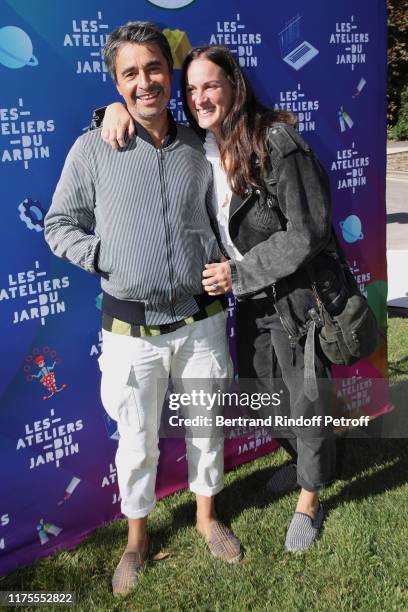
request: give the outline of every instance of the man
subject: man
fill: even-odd
[[[126,595],[135,584],[148,549],[147,517],[155,505],[154,491],[158,458],[158,429],[165,388],[156,382],[171,375],[175,382],[183,378],[227,379],[230,372],[230,360],[226,338],[224,305],[219,298],[202,292],[201,273],[207,261],[218,261],[221,255],[208,216],[211,194],[211,170],[203,155],[202,143],[189,128],[175,124],[167,108],[171,90],[172,58],[167,39],[153,23],[134,22],[118,28],[111,35],[104,49],[105,62],[134,120],[136,137],[119,152],[103,144],[98,129],[81,136],[70,150],[45,223],[45,237],[54,253],[90,272],[100,274],[103,293],[102,317],[103,337],[101,396],[105,409],[118,423],[120,438],[116,459],[122,511],[128,518],[128,544],[112,579],[114,594]],[[213,498],[223,487],[223,436],[186,437],[190,489],[197,495],[197,530],[204,536],[213,554],[230,563],[238,561],[242,555],[239,541],[216,517]]]

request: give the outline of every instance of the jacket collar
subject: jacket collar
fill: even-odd
[[[243,199],[239,196],[232,192],[230,203],[229,212],[229,218],[237,212],[237,211],[241,206],[243,202]]]
[[[253,188],[247,188],[245,192],[242,197],[237,195],[233,191],[231,198],[229,210],[229,219],[249,201],[254,192]]]
[[[165,148],[171,145],[175,141],[177,134],[177,125],[170,111],[167,110],[168,123],[169,125],[167,134],[160,148]],[[137,136],[154,147],[152,139],[148,131],[138,122],[134,118],[134,122],[137,133]]]

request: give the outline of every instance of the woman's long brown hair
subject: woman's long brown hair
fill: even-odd
[[[192,61],[199,58],[206,59],[221,67],[233,90],[233,102],[230,110],[224,119],[220,127],[220,133],[221,137],[219,142],[221,162],[231,188],[237,195],[242,195],[248,186],[259,187],[262,183],[261,176],[267,173],[268,154],[265,145],[265,129],[274,122],[279,121],[293,125],[297,122],[293,113],[273,110],[267,107],[258,100],[248,80],[242,71],[236,59],[229,49],[223,46],[213,45],[193,48],[186,57],[183,63],[181,77],[182,96],[184,111],[191,126],[201,137],[205,134],[188,108],[187,99],[187,71]],[[225,163],[228,152],[228,164]]]

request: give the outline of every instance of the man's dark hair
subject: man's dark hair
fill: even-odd
[[[146,21],[136,21],[130,22],[113,30],[103,49],[103,55],[106,66],[114,81],[117,82],[116,75],[116,55],[121,46],[126,43],[145,45],[154,43],[158,45],[166,60],[171,74],[173,70],[173,58],[168,40],[156,24]]]

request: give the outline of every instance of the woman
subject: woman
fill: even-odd
[[[203,288],[212,296],[232,291],[237,299],[236,322],[238,372],[241,379],[258,379],[257,390],[273,388],[274,379],[282,378],[290,397],[290,417],[325,413],[322,397],[317,395],[316,380],[330,378],[330,367],[314,338],[316,302],[305,264],[317,261],[316,257],[331,240],[330,198],[327,176],[312,151],[292,127],[292,115],[272,111],[259,102],[233,54],[226,48],[219,46],[193,48],[185,59],[182,70],[182,92],[185,112],[191,127],[204,137],[206,156],[213,165],[216,197],[216,214],[222,240],[228,258],[225,262],[207,264],[203,276]],[[335,443],[332,437],[319,431],[311,433],[301,428],[292,431],[284,446],[297,461],[297,482],[301,488],[296,508],[287,532],[285,546],[288,551],[295,552],[309,548],[318,536],[323,519],[323,511],[317,493],[334,479]],[[290,489],[290,476],[286,470],[287,482],[272,481],[271,489]]]

